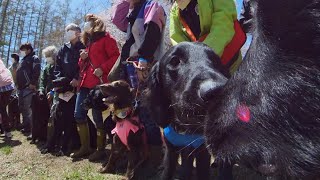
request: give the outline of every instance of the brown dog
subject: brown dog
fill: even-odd
[[[143,125],[139,121],[139,119],[135,113],[132,103],[134,99],[134,94],[129,85],[129,84],[124,81],[115,81],[108,84],[104,84],[100,86],[103,93],[105,97],[104,102],[110,106],[110,110],[112,114],[112,118],[116,123],[116,127],[111,131],[115,134],[113,139],[113,143],[111,147],[111,154],[109,158],[108,163],[99,171],[102,173],[110,173],[114,172],[115,167],[116,163],[121,157],[124,153],[128,153],[128,161],[126,175],[127,179],[136,179],[135,171],[142,163],[146,159],[147,153],[147,149],[145,131]]]

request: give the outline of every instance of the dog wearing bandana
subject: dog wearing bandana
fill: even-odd
[[[143,163],[147,156],[147,144],[145,132],[144,127],[140,122],[138,116],[136,115],[134,107],[132,103],[134,99],[134,93],[127,82],[119,80],[121,81],[115,81],[111,83],[101,85],[100,88],[106,98],[104,98],[104,102],[109,106],[110,113],[112,114],[112,118],[116,123],[116,127],[111,131],[114,135],[113,142],[111,148],[111,154],[109,158],[108,163],[99,171],[102,173],[110,173],[114,172],[116,163],[122,156],[124,153],[128,153],[128,163],[127,167],[126,176],[129,179],[136,179],[136,175],[135,170]]]

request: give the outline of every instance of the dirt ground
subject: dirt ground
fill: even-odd
[[[18,131],[13,132],[13,136],[12,140],[6,141],[1,135],[0,140],[0,180],[11,179],[36,180],[51,179],[86,179],[91,180],[95,179],[100,180],[104,179],[117,180],[123,179],[123,176],[113,175],[102,175],[96,172],[101,167],[101,163],[92,163],[87,161],[89,160],[84,160],[76,162],[72,162],[72,159],[69,157],[58,157],[48,154],[42,155],[36,145],[30,145],[25,136]]]
[[[92,163],[85,159],[74,163],[70,157],[58,157],[48,154],[42,155],[36,145],[31,145],[24,135],[17,131],[14,131],[12,140],[7,140],[2,136],[0,136],[0,179],[3,180],[11,179],[36,180],[50,179],[65,180],[81,179],[82,180],[100,180],[104,179],[111,180],[117,180],[124,179],[123,173],[124,175],[125,167],[117,173],[121,175],[102,174],[102,175],[96,172],[101,167],[101,163]],[[234,178],[240,180],[259,180],[266,179],[249,170],[235,166],[234,169]],[[147,167],[140,169],[139,173],[142,177],[138,179],[159,179],[159,170],[153,169],[151,170]],[[216,173],[214,169],[212,171],[212,179],[216,179]],[[110,149],[109,145],[106,149]]]

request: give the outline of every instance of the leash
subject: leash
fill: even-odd
[[[136,70],[136,74],[138,78],[137,88],[136,89],[134,100],[134,105],[133,112],[135,112],[138,107],[139,102],[138,98],[140,94],[141,82],[144,82],[148,73],[144,75],[145,71],[149,71],[156,62],[157,61],[154,61],[145,67],[139,67],[138,64],[138,60],[137,62],[138,57],[136,56],[133,57],[131,57],[127,58],[125,62],[123,62],[121,63],[125,65],[130,64],[132,64]],[[138,70],[142,72],[139,77]],[[139,78],[140,77],[142,78],[142,80],[140,79]]]
[[[93,69],[96,69],[92,63],[90,58],[88,56],[88,61],[90,65]],[[104,84],[102,77],[102,76],[97,77],[99,78],[100,83],[101,84],[99,85]]]
[[[134,98],[134,103],[131,115],[131,117],[133,117],[138,107],[139,103],[138,97],[140,93],[140,81],[138,77],[138,76],[137,74],[138,81],[136,90]],[[123,62],[124,65],[128,64],[132,64],[136,70],[137,69],[143,71],[147,70],[147,68],[140,68],[137,63],[138,63],[138,62],[134,60],[138,58],[136,57],[131,57],[127,58],[125,62]],[[136,74],[138,73],[136,72],[135,72]]]
[[[96,69],[91,60],[89,57],[90,49],[90,48],[89,46],[87,52],[88,54],[87,61],[91,67],[95,70]],[[99,81],[100,81],[100,85],[103,84],[104,84],[102,77],[102,75],[98,77]],[[86,71],[88,66],[86,64],[85,66],[81,72],[81,73],[85,73],[83,72]]]

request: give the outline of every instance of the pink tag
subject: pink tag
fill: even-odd
[[[248,123],[250,120],[250,112],[249,108],[245,105],[241,104],[243,105],[239,105],[237,108],[236,114],[237,112],[237,117],[242,121],[246,123]]]

